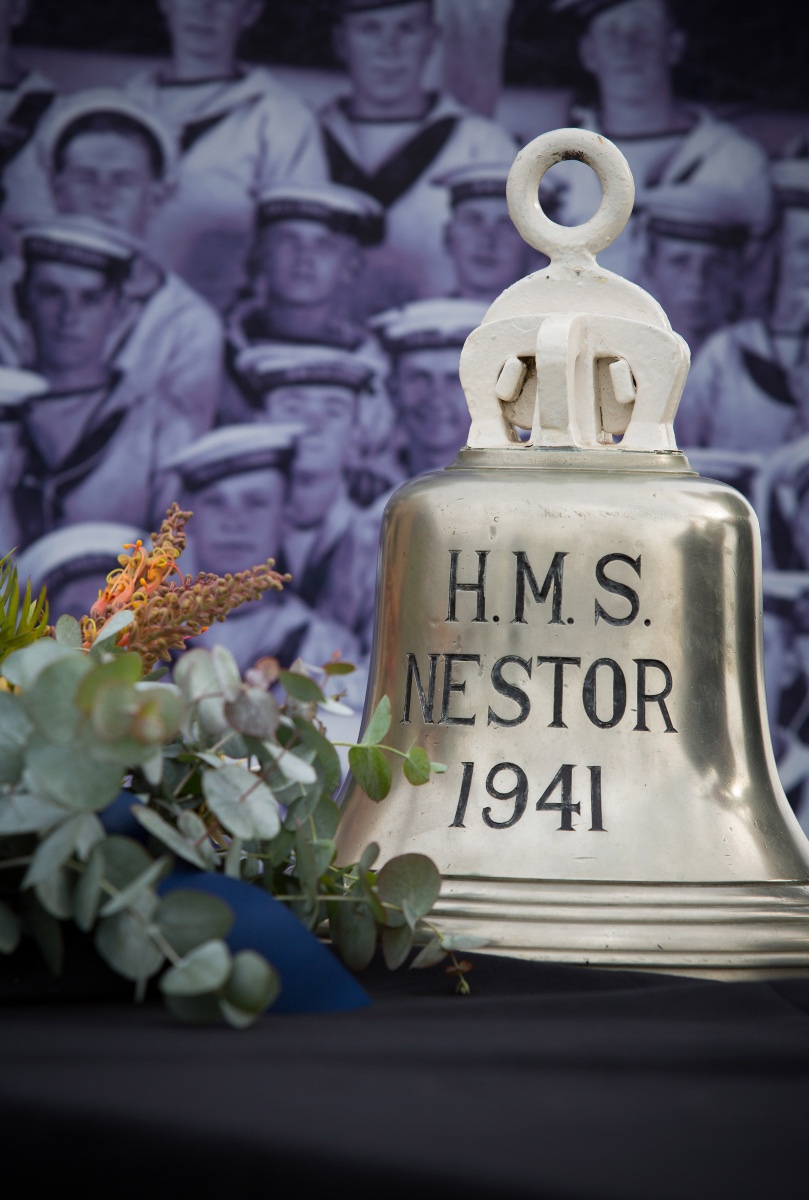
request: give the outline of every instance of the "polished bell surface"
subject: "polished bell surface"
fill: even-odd
[[[598,267],[593,255],[616,236],[632,208],[631,176],[621,155],[605,138],[579,130],[561,130],[538,139],[517,157],[509,182],[510,209],[523,236],[552,256],[550,268],[515,285],[498,299],[464,347],[460,372],[472,416],[469,443],[447,469],[414,479],[396,492],[386,509],[379,565],[375,637],[366,716],[387,693],[394,715],[387,743],[406,753],[415,741],[449,769],[418,789],[402,781],[377,805],[349,780],[338,841],[340,860],[355,861],[370,840],[380,843],[382,861],[409,850],[429,854],[445,878],[434,916],[441,928],[485,937],[491,952],[549,960],[730,978],[790,974],[809,969],[809,845],[780,786],[769,736],[763,684],[760,535],[748,501],[730,487],[698,476],[675,445],[671,424],[688,367],[688,350],[650,296]],[[554,161],[580,157],[598,171],[604,188],[602,207],[589,224],[572,230],[550,225],[535,203],[539,179]],[[519,442],[514,426],[531,428],[530,441]]]

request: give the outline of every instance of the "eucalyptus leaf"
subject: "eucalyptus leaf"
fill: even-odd
[[[87,933],[94,925],[102,898],[101,888],[104,872],[104,842],[99,842],[92,849],[78,881],[74,898],[74,918],[79,928]]]
[[[179,831],[193,846],[204,862],[207,870],[215,870],[217,866],[217,855],[209,836],[207,827],[201,817],[194,811],[188,810],[183,812],[178,816],[177,823]]]
[[[167,822],[153,809],[141,804],[135,804],[130,811],[137,821],[150,833],[176,854],[193,865],[205,870],[207,865],[198,849],[177,830]]]
[[[77,879],[76,872],[65,866],[61,866],[35,885],[35,894],[45,910],[53,916],[62,921],[71,919],[74,914],[74,901]]]
[[[278,996],[281,989],[281,982],[277,973],[262,955],[253,950],[244,949],[233,956],[230,974],[220,999],[223,1013],[229,1022],[241,1028],[265,1012]]]
[[[351,663],[343,661],[332,661],[323,665],[323,671],[329,677],[346,675],[356,672],[356,666]]]
[[[145,870],[152,861],[152,857],[143,845],[131,838],[115,835],[105,839],[103,844],[104,864],[104,877],[116,890],[120,891]]]
[[[18,792],[7,797],[0,798],[0,836],[10,836],[27,833],[41,833],[65,820],[71,814],[64,807],[37,795]]]
[[[196,1024],[221,1024],[223,1017],[218,996],[211,994],[190,996],[180,995],[165,995],[164,1000],[168,1009],[175,1017],[186,1022]]]
[[[81,820],[80,816],[73,816],[58,826],[40,842],[33,856],[21,885],[23,889],[35,886],[61,867],[73,854],[79,834]]]
[[[433,936],[419,952],[410,965],[412,969],[417,969],[426,968],[437,964],[443,960],[447,955],[448,951],[442,944],[441,939],[437,936]]]
[[[60,660],[77,657],[77,651],[46,637],[13,652],[3,662],[0,671],[9,683],[23,691],[33,685],[40,672],[50,665]]]
[[[239,690],[233,699],[226,701],[224,709],[225,715],[233,728],[242,734],[261,739],[272,738],[278,726],[278,705],[275,699],[270,693],[257,688],[245,686]]]
[[[135,615],[132,610],[124,609],[115,613],[105,622],[97,633],[92,645],[91,650],[96,653],[110,648],[115,642],[117,638],[135,619]]]
[[[109,684],[134,685],[142,676],[142,661],[139,654],[132,652],[118,653],[105,662],[100,662],[96,659],[85,659],[89,669],[77,692],[76,701],[81,710],[89,714],[99,693]]]
[[[21,697],[13,696],[6,692],[0,692],[0,784],[18,782],[23,769],[25,747],[35,727],[25,713]]]
[[[390,860],[382,867],[377,878],[378,891],[382,902],[400,907],[407,901],[409,912],[417,919],[427,915],[438,897],[441,885],[441,876],[436,866],[426,855],[411,853],[398,856]]]
[[[240,838],[233,838],[225,856],[224,871],[226,876],[237,879],[241,877],[242,841]]]
[[[221,691],[226,702],[232,702],[236,700],[242,689],[242,683],[241,676],[236,659],[228,649],[221,645],[214,645],[211,650],[211,662]]]
[[[353,970],[362,970],[368,965],[373,957],[376,945],[377,929],[374,918],[367,904],[362,901],[348,902],[333,902],[328,905],[330,916],[330,932],[340,954],[348,967]]]
[[[302,717],[296,715],[294,723],[303,744],[315,752],[315,761],[320,767],[323,773],[323,790],[331,794],[335,792],[340,785],[342,773],[342,769],[339,756],[332,743],[309,722]]]
[[[220,939],[214,939],[197,946],[166,972],[160,980],[161,991],[167,995],[197,995],[216,991],[222,987],[229,977],[231,966],[231,955],[226,943]]]
[[[372,800],[379,801],[387,797],[391,784],[391,772],[389,764],[383,752],[376,746],[359,744],[350,748],[348,754],[349,766],[358,784]]]
[[[71,809],[99,812],[115,799],[121,789],[124,774],[119,764],[98,762],[89,758],[83,746],[76,743],[69,745],[52,745],[37,734],[31,739],[27,752],[24,779],[32,790]]]
[[[321,797],[311,816],[315,826],[316,835],[318,839],[333,839],[337,830],[341,815],[340,810],[333,800],[326,796]]]
[[[384,928],[381,939],[384,959],[387,967],[391,970],[398,969],[405,961],[413,946],[413,931],[408,925],[404,924],[395,928]]]
[[[173,890],[161,898],[154,916],[154,923],[178,955],[184,956],[202,943],[224,938],[232,926],[234,918],[233,911],[225,901],[207,893],[189,888]]]
[[[203,649],[186,650],[179,658],[174,668],[173,681],[180,689],[187,704],[192,706],[201,731],[207,737],[220,738],[230,727],[224,713],[224,699],[210,652]]]
[[[137,897],[132,907],[135,912],[128,910],[100,920],[97,927],[94,940],[99,954],[116,972],[133,981],[145,981],[159,971],[166,958],[149,932],[149,924],[157,905],[157,899],[153,892],[147,890]]]
[[[91,813],[84,813],[79,820],[79,827],[76,842],[76,854],[83,862],[87,859],[94,845],[106,837],[104,828],[97,816]]]
[[[341,716],[354,716],[354,708],[333,697],[327,697],[320,703],[320,709],[330,714]]]
[[[292,671],[282,670],[279,674],[279,681],[289,696],[303,703],[322,703],[325,698],[323,693],[316,681],[304,674]]]
[[[381,742],[390,728],[392,716],[390,700],[386,694],[380,700],[363,734],[360,744],[364,746],[375,746]]]
[[[403,764],[403,772],[408,782],[414,786],[419,786],[428,782],[431,775],[431,769],[429,757],[421,747],[415,745],[409,750],[408,755]]]
[[[157,788],[161,783],[163,776],[163,764],[164,760],[161,748],[159,747],[148,756],[143,759],[140,764],[140,768],[147,782],[153,787]]]
[[[8,955],[13,954],[19,943],[21,932],[21,924],[18,917],[4,902],[0,901],[0,954]]]
[[[360,872],[366,872],[370,870],[378,858],[380,851],[379,845],[375,842],[371,842],[366,846],[361,855],[358,864]]]
[[[151,888],[166,872],[170,865],[170,859],[165,855],[155,860],[137,877],[104,904],[100,911],[100,917],[112,916],[133,906],[142,893]]]
[[[55,640],[62,645],[73,648],[80,649],[83,643],[80,624],[76,618],[68,614],[64,614],[58,618],[55,628]]]
[[[228,833],[241,838],[272,839],[280,831],[281,823],[277,801],[269,787],[244,767],[233,764],[205,773],[202,780],[203,794],[211,810]]]
[[[271,757],[275,760],[277,767],[288,780],[306,785],[317,783],[317,773],[312,763],[294,751],[285,749],[273,742],[266,741],[264,744]],[[303,751],[313,757],[315,751]]]

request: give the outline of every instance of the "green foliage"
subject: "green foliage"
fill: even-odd
[[[101,628],[88,652],[74,618],[60,618],[53,635],[12,649],[0,664],[6,690],[0,690],[0,867],[14,865],[16,890],[0,904],[0,954],[14,954],[22,936],[34,936],[51,970],[60,971],[63,955],[62,923],[69,920],[92,939],[100,956],[142,994],[154,977],[172,1013],[191,1021],[223,1021],[241,1030],[272,1005],[283,982],[265,958],[250,949],[233,955],[224,940],[234,918],[228,904],[191,886],[160,897],[156,889],[176,858],[262,887],[286,904],[312,931],[328,936],[349,967],[359,970],[368,965],[380,943],[388,966],[399,966],[421,945],[415,966],[452,954],[452,944],[427,919],[441,885],[437,868],[421,854],[402,855],[373,870],[380,848],[369,845],[358,864],[337,866],[335,838],[340,813],[332,798],[341,774],[339,755],[318,720],[318,710],[341,711],[340,698],[327,694],[332,676],[345,674],[348,664],[329,663],[317,673],[299,664],[278,677],[286,698],[276,696],[258,670],[242,680],[233,657],[225,648],[187,650],[177,662],[171,683],[144,676],[142,657],[115,644],[131,619],[123,611]],[[349,764],[358,782],[376,802],[387,796],[398,763],[410,784],[422,785],[440,768],[416,745],[405,753],[383,743],[392,722],[387,697],[370,718],[360,743],[348,745]],[[132,790],[132,813],[149,837],[148,845],[106,833],[98,816],[126,785]]]
[[[14,651],[22,648],[45,636],[48,630],[48,605],[44,587],[36,599],[32,599],[30,581],[26,582],[24,593],[20,596],[20,587],[16,565],[13,560],[13,551],[0,558],[0,663]]]

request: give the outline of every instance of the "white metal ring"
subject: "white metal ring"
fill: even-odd
[[[592,131],[575,128],[565,128],[548,132],[536,138],[518,153],[509,173],[507,184],[507,199],[511,219],[523,238],[532,246],[553,258],[569,259],[583,252],[594,255],[611,244],[623,229],[633,209],[635,191],[631,171],[621,151],[605,137]],[[568,159],[580,160],[592,168],[598,176],[603,188],[602,201],[596,213],[585,223],[571,227],[561,226],[547,217],[539,204],[538,191],[540,181],[551,166]]]

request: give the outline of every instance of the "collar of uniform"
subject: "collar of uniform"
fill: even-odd
[[[349,115],[350,95],[342,95],[330,102],[320,113],[320,120],[341,140],[351,140],[353,127],[362,124],[411,124],[425,127],[448,116],[465,117],[470,115],[469,110],[448,93],[440,91],[430,94],[432,99],[431,106],[427,114],[422,118],[411,121],[395,119],[375,121],[371,119],[357,119]]]

